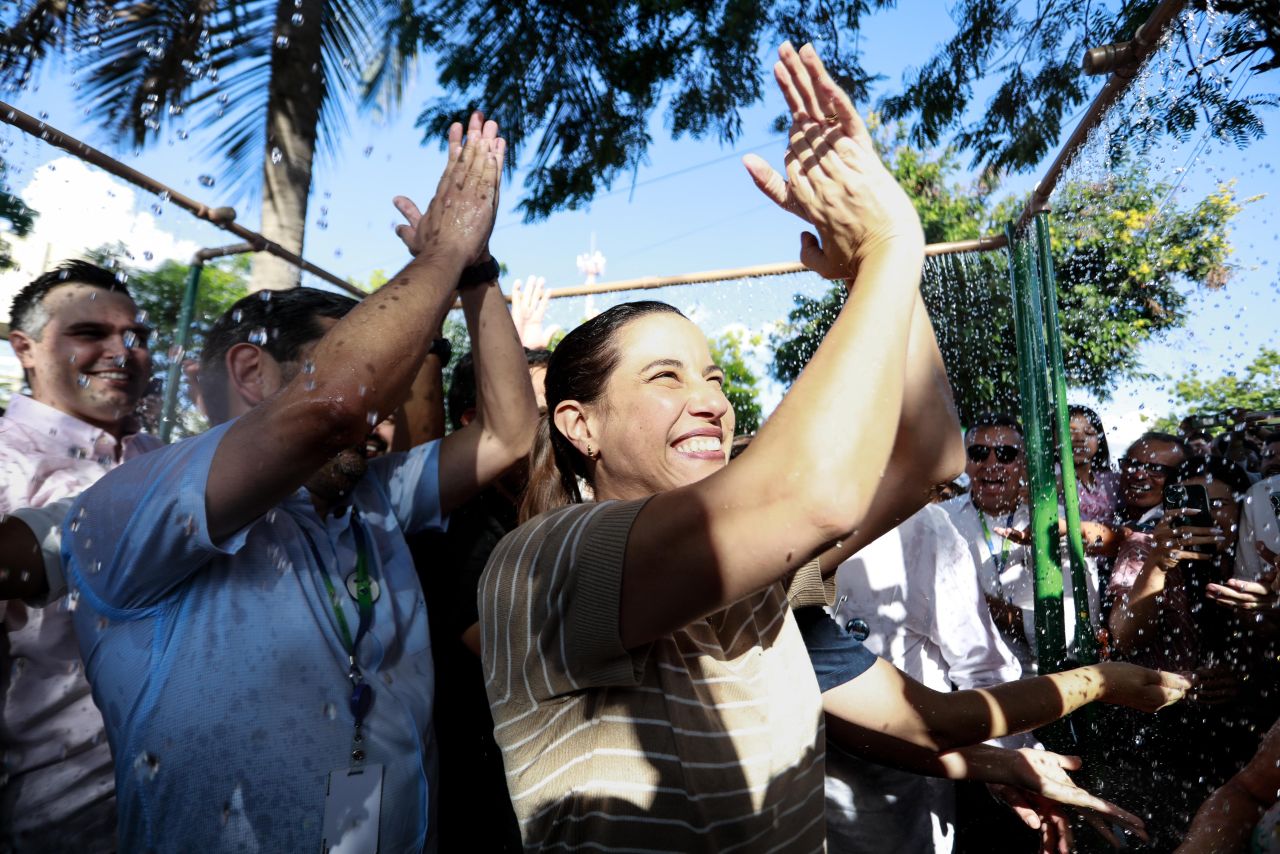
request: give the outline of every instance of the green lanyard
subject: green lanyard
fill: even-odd
[[[354,666],[356,646],[367,630],[369,621],[366,615],[371,614],[372,606],[371,582],[367,570],[367,556],[362,537],[357,535],[356,583],[357,603],[360,614],[360,620],[357,637],[353,640],[345,614],[340,605],[340,600],[327,571],[322,575],[330,601],[340,630],[345,649]],[[353,531],[356,524],[353,519]]]
[[[353,767],[361,765],[365,758],[362,729],[364,720],[373,704],[374,690],[365,680],[356,659],[357,646],[370,627],[372,616],[372,587],[368,572],[368,551],[360,522],[352,508],[351,528],[356,542],[356,583],[357,601],[360,618],[356,635],[352,638],[346,617],[341,607],[341,601],[326,570],[322,575],[349,659],[348,677],[351,683],[349,705],[354,724],[351,758]]]
[[[1000,577],[1008,563],[1008,559],[1010,546],[1008,538],[1002,537],[1001,549],[999,554],[997,555],[991,532],[986,522],[984,513],[974,505],[982,527],[989,553],[995,563],[995,581],[997,590],[1003,592],[1002,583]],[[1005,527],[1011,527],[1015,513],[1010,513]]]

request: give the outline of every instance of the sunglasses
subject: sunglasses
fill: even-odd
[[[1119,462],[1122,470],[1130,473],[1142,470],[1153,476],[1159,476],[1167,479],[1177,471],[1177,467],[1153,462],[1134,460],[1126,456],[1121,458]]]
[[[979,444],[967,446],[966,451],[969,460],[975,463],[980,463],[986,460],[990,454],[994,451],[996,461],[1003,464],[1010,463],[1017,459],[1021,451],[1021,447],[1010,445],[1000,445],[992,447]]]

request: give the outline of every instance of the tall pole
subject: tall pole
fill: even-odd
[[[1048,212],[1040,212],[1034,219],[1040,268],[1040,279],[1044,310],[1044,324],[1060,463],[1069,555],[1075,611],[1075,631],[1074,658],[1081,663],[1095,663],[1098,659],[1098,646],[1090,618],[1087,579],[1087,568],[1082,538],[1076,473],[1072,451],[1069,411],[1058,312],[1057,291],[1051,249]]]
[[[198,252],[192,260],[180,310],[177,332],[177,348],[171,356],[166,378],[164,398],[159,431],[162,442],[168,443],[172,435],[183,360],[191,339],[191,330],[204,262],[204,258]]]
[[[1057,672],[1064,668],[1065,654],[1062,572],[1055,555],[1058,525],[1057,494],[1052,457],[1052,433],[1048,416],[1048,377],[1038,272],[1033,259],[1033,247],[1027,240],[1018,238],[1011,223],[1007,228],[1010,250],[1010,272],[1025,452],[1029,479],[1035,612],[1036,659],[1041,673]]]

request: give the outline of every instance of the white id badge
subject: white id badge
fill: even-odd
[[[332,771],[329,776],[323,820],[322,854],[375,854],[378,850],[383,767],[378,764]]]

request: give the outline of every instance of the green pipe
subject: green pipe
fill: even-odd
[[[166,380],[164,399],[160,423],[160,439],[167,444],[171,438],[177,407],[178,391],[180,386],[183,360],[191,341],[191,330],[204,262],[198,255],[192,262],[187,281],[177,327],[178,339],[176,352],[172,354]]]
[[[1033,248],[1027,241],[1017,240],[1011,223],[1006,230],[1010,248],[1010,276],[1013,300],[1013,316],[1017,346],[1019,387],[1029,481],[1035,610],[1036,657],[1040,673],[1057,672],[1064,668],[1065,656],[1062,573],[1056,554],[1058,521],[1057,492],[1052,459],[1052,436],[1047,415],[1049,401],[1047,363],[1037,270],[1032,257]]]
[[[1098,644],[1090,618],[1087,579],[1087,568],[1081,532],[1078,489],[1073,457],[1068,404],[1058,311],[1057,292],[1047,212],[1041,212],[1034,218],[1039,256],[1044,313],[1044,324],[1050,376],[1053,392],[1053,405],[1061,469],[1062,495],[1066,521],[1068,553],[1070,562],[1076,626],[1074,649],[1074,659],[1083,665],[1098,661]]]

